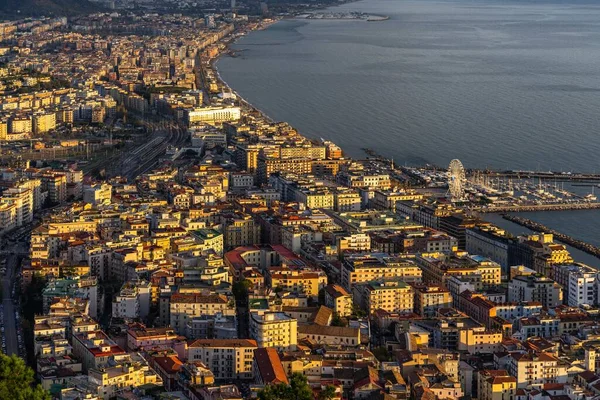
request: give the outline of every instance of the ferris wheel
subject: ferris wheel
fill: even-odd
[[[466,177],[465,172],[463,165],[459,159],[453,159],[450,163],[448,169],[448,181],[449,193],[453,201],[454,200],[461,200],[464,198]]]

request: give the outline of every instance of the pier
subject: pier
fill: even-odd
[[[585,252],[598,258],[600,258],[600,248],[586,242],[574,238],[568,235],[561,233],[546,226],[526,218],[504,214],[502,218],[537,232],[544,233],[551,233],[558,240],[575,248]]]
[[[543,204],[517,205],[502,205],[494,206],[494,205],[483,207],[470,207],[470,209],[481,213],[496,213],[519,212],[550,211],[584,210],[593,209],[600,209],[600,203],[596,202],[577,202],[575,203],[565,203]]]

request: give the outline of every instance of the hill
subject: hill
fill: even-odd
[[[80,14],[91,13],[105,10],[99,5],[86,0],[4,0],[0,2],[0,18],[35,16],[71,16]]]

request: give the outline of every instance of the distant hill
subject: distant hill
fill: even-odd
[[[39,16],[43,15],[48,16],[70,16],[80,14],[90,13],[105,10],[99,5],[86,0],[0,0],[0,18],[11,17]]]

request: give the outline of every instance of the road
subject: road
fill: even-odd
[[[14,280],[18,257],[13,254],[7,255],[7,271],[2,280],[2,289],[4,312],[4,335],[6,339],[6,353],[10,355],[14,354],[19,356],[19,352],[17,336],[17,329],[15,317],[15,308],[12,297],[12,284]]]

